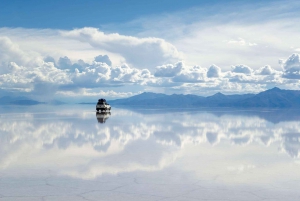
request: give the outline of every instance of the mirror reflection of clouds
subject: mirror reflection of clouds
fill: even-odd
[[[114,174],[139,171],[153,172],[175,167],[183,170],[195,172],[199,177],[210,177],[217,172],[221,174],[226,181],[232,180],[232,174],[239,174],[258,171],[269,172],[268,168],[263,165],[270,164],[274,170],[284,167],[283,161],[298,161],[300,146],[300,127],[299,120],[295,119],[274,123],[258,115],[247,115],[247,113],[213,112],[198,111],[194,112],[165,112],[133,111],[122,109],[115,109],[108,120],[103,124],[99,124],[94,112],[82,109],[58,109],[52,112],[38,113],[25,112],[21,113],[10,113],[2,114],[0,118],[0,170],[3,174],[12,175],[24,174],[33,169],[50,169],[59,175],[67,175],[78,178],[92,179],[105,174]],[[273,112],[272,116],[279,113]],[[292,163],[298,167],[298,163]]]

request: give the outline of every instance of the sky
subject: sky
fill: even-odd
[[[132,0],[86,0],[60,1],[26,0],[0,1],[0,96],[24,96],[43,101],[57,99],[69,102],[90,101],[103,97],[107,99],[124,98],[144,92],[152,92],[170,94],[193,94],[207,96],[220,92],[227,94],[257,93],[275,87],[286,89],[299,90],[300,68],[300,36],[299,15],[300,1],[237,1],[231,0],[227,1],[215,0],[210,1],[194,0],[185,1],[177,0],[144,1]]]

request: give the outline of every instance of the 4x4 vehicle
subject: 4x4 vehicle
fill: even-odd
[[[105,123],[108,118],[109,118],[111,114],[112,113],[108,112],[104,111],[106,112],[96,112],[96,117],[98,121],[98,123]]]
[[[99,111],[99,110],[102,111],[108,111],[106,110],[110,111],[111,110],[111,106],[107,103],[105,99],[99,99],[96,105],[96,110]]]

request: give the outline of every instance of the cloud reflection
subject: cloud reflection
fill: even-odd
[[[99,124],[98,116],[91,112],[73,111],[62,111],[42,114],[36,113],[5,114],[0,116],[0,171],[7,171],[17,168],[36,166],[54,168],[57,173],[82,178],[94,178],[103,174],[117,174],[121,172],[142,171],[154,171],[161,170],[169,166],[180,157],[184,157],[182,150],[190,144],[199,145],[209,145],[217,148],[228,143],[232,146],[249,146],[253,143],[263,147],[267,147],[273,145],[280,146],[279,149],[293,158],[300,158],[300,119],[282,119],[282,122],[274,123],[267,120],[258,115],[239,112],[207,112],[203,111],[185,112],[155,112],[143,111],[135,112],[127,110],[117,109],[111,114],[110,120],[103,124]],[[239,170],[242,168],[228,168],[231,170]]]

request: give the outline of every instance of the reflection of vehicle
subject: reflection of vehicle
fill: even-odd
[[[102,111],[109,111],[111,110],[111,106],[107,103],[105,99],[99,99],[96,105],[96,110],[99,111],[99,110]]]
[[[111,114],[110,112],[96,112],[96,116],[98,121],[98,123],[105,123],[107,119],[108,119]]]

